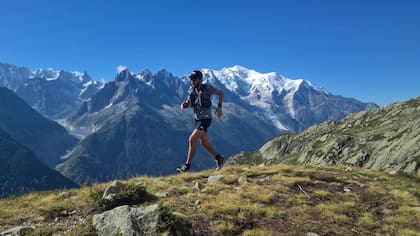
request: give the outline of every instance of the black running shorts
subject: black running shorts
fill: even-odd
[[[195,129],[200,130],[206,132],[208,131],[208,127],[209,127],[211,123],[211,119],[204,119],[202,120],[196,120],[195,125]]]

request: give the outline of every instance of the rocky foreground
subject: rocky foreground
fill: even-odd
[[[14,232],[18,235],[265,235],[420,235],[420,178],[343,166],[327,167],[306,167],[280,164],[271,166],[246,166],[226,167],[220,171],[208,171],[156,178],[141,177],[83,188],[48,192],[38,192],[20,197],[0,201],[0,235],[9,235]]]

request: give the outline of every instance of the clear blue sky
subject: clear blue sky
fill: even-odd
[[[292,79],[307,79],[335,94],[384,105],[420,96],[420,0],[353,0],[349,1],[335,0],[207,0],[12,0],[0,0],[0,61],[34,69],[51,67],[57,70],[86,71],[95,79],[113,80],[119,64],[127,66],[135,73],[148,69],[155,73],[163,67],[180,77],[197,68],[219,69],[235,65],[239,65],[262,72],[276,72]]]

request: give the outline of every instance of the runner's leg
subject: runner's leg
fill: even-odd
[[[187,161],[188,164],[191,164],[194,158],[197,148],[197,142],[205,133],[204,131],[196,129],[194,129],[194,130],[190,136],[189,139],[189,147]]]
[[[208,134],[206,133],[205,133],[200,137],[200,141],[201,143],[214,158],[217,154],[217,152],[213,145],[211,144],[208,138]]]

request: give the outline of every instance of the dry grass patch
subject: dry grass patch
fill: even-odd
[[[362,216],[358,218],[358,224],[368,229],[373,229],[378,227],[379,225],[376,219],[375,218],[374,214],[370,212],[365,212]]]
[[[322,203],[316,206],[316,208],[320,211],[320,215],[325,218],[331,220],[336,223],[341,224],[349,223],[351,220],[348,216],[344,214],[344,211],[340,203],[332,203],[328,204]]]
[[[420,192],[419,180],[397,176],[391,176],[373,171],[355,169],[351,172],[345,172],[343,167],[325,167],[319,168],[285,165],[263,167],[243,166],[231,167],[227,166],[220,171],[211,170],[157,178],[139,177],[126,181],[122,181],[125,185],[134,186],[138,184],[145,187],[150,194],[164,192],[169,194],[153,200],[163,205],[170,217],[174,211],[187,216],[187,222],[192,225],[187,229],[193,229],[197,235],[300,235],[309,232],[315,232],[320,235],[351,235],[359,233],[359,235],[417,235],[420,230],[420,212],[413,207],[419,206]],[[20,225],[36,225],[38,235],[59,234],[69,229],[55,227],[72,219],[87,219],[86,223],[79,223],[70,235],[95,235],[91,222],[92,215],[103,211],[95,205],[96,199],[91,197],[94,191],[99,197],[109,183],[69,191],[71,198],[62,199],[57,196],[61,191],[28,194],[22,197],[0,201],[0,231]],[[224,179],[219,182],[207,183],[208,176],[225,175]],[[248,184],[240,185],[236,182],[240,176],[247,176]],[[73,216],[60,216],[63,211],[77,211]],[[176,224],[174,220],[168,218],[167,225]],[[127,195],[131,199],[137,195],[134,191]],[[201,191],[194,186],[199,182],[202,186]],[[35,221],[43,215],[45,222]],[[349,188],[352,192],[343,192],[344,187]],[[162,234],[170,235],[169,231]],[[51,227],[45,226],[51,223]]]
[[[245,230],[242,235],[243,236],[273,236],[278,235],[278,233],[265,229],[254,229],[250,230]]]
[[[398,225],[399,227],[408,228],[412,228],[418,230],[420,233],[420,211],[416,210],[411,207],[405,206],[401,206],[394,216],[392,215],[385,218],[385,221],[390,224],[394,225]]]

